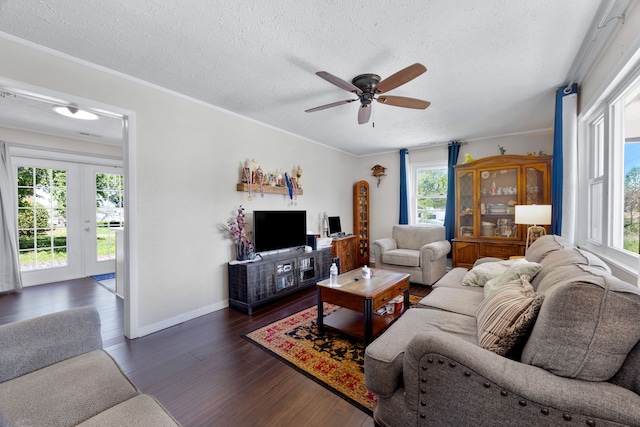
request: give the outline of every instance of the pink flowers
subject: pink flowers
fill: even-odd
[[[248,255],[253,252],[254,246],[251,240],[251,231],[247,231],[246,228],[244,209],[241,204],[238,209],[236,218],[228,221],[225,228],[229,233],[231,237],[236,243],[238,246],[238,254]]]

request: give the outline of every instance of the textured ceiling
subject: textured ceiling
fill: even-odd
[[[66,0],[0,0],[0,29],[5,33],[186,95],[301,136],[358,155],[425,146],[453,140],[466,140],[552,128],[554,92],[566,79],[600,4],[599,0],[506,0],[318,1],[300,0],[260,1],[230,0],[177,2],[166,0],[90,1],[70,2]],[[366,125],[357,125],[358,102],[312,113],[303,110],[354,97],[315,75],[321,69],[349,81],[358,74],[373,73],[386,77],[418,61],[429,71],[388,94],[430,100],[431,106],[425,110],[413,110],[374,103],[372,120]],[[0,105],[0,124],[7,113]]]

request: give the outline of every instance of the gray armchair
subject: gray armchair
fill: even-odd
[[[392,237],[377,240],[373,242],[372,249],[374,256],[375,267],[387,270],[391,270],[410,274],[410,282],[426,285],[431,285],[441,278],[446,272],[446,256],[452,247],[445,237],[445,229],[443,225],[429,225],[394,225],[392,232]]]

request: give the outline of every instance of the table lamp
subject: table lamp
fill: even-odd
[[[550,225],[551,221],[552,205],[515,205],[515,217],[514,222],[517,224],[523,224],[530,225],[527,230],[527,234],[525,252],[528,250],[531,236],[534,235],[538,237],[546,234],[546,229],[540,225]]]

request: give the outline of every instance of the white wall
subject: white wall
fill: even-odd
[[[73,139],[57,137],[28,131],[2,127],[0,125],[0,139],[15,144],[23,144],[40,148],[99,156],[120,159],[122,158],[122,147],[111,145],[87,142]]]
[[[325,211],[344,218],[346,227],[352,228],[352,184],[357,180],[351,156],[221,110],[109,73],[1,38],[0,49],[3,53],[0,71],[2,77],[115,106],[135,113],[135,182],[136,205],[127,207],[135,212],[136,224],[128,224],[131,236],[137,242],[138,250],[131,258],[137,258],[137,276],[132,277],[138,288],[136,329],[142,335],[227,306],[227,262],[234,257],[233,245],[219,227],[230,218],[239,204],[243,204],[249,212],[255,209],[302,209],[308,212],[309,229],[320,232],[320,215]],[[253,158],[266,170],[280,168],[290,172],[299,164],[303,170],[302,182],[305,195],[292,207],[287,197],[279,195],[254,196],[252,202],[247,201],[247,194],[236,191],[241,162]]]
[[[629,61],[630,57],[640,46],[640,34],[638,30],[640,26],[640,3],[636,1],[631,3],[625,14],[623,25],[618,25],[580,86],[579,109],[579,114],[584,114],[602,94],[614,77],[620,73],[622,65]]]

